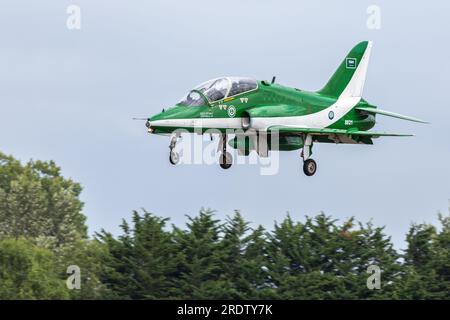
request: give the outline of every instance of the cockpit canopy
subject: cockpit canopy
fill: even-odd
[[[187,96],[182,99],[178,104],[189,106],[200,106],[205,105],[209,102],[210,103],[257,89],[258,85],[255,79],[244,77],[224,77],[207,81],[201,84],[189,92]],[[206,98],[209,101],[205,101]]]

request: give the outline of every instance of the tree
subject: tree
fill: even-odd
[[[227,281],[220,277],[221,267],[220,255],[218,250],[220,243],[219,235],[220,229],[219,221],[213,218],[214,211],[202,209],[197,217],[193,218],[188,216],[187,230],[182,230],[175,227],[173,233],[176,250],[181,253],[177,264],[178,276],[176,285],[177,289],[176,297],[187,299],[208,299],[221,298],[226,294],[227,288]]]
[[[268,250],[271,263],[269,268],[271,277],[277,290],[278,297],[286,299],[354,299],[376,297],[387,294],[391,282],[395,280],[399,269],[398,257],[389,238],[383,234],[383,228],[375,228],[370,224],[365,225],[360,224],[358,229],[354,229],[354,220],[350,219],[341,225],[337,225],[335,221],[322,213],[313,218],[307,218],[305,223],[294,223],[289,215],[280,225],[276,224],[273,232],[268,235],[269,241]],[[383,282],[387,285],[382,292],[367,289],[366,282],[368,265],[377,265],[383,270]]]
[[[246,278],[250,285],[251,290],[245,296],[246,299],[274,299],[277,295],[269,274],[269,263],[267,248],[267,241],[265,229],[261,226],[256,227],[245,239],[246,245],[242,261],[243,262],[242,269],[245,278]]]
[[[403,280],[399,285],[397,289],[397,295],[403,299],[450,299],[450,215],[445,217],[439,213],[439,220],[442,226],[442,230],[439,233],[435,227],[427,224],[413,224],[410,229],[406,238],[408,245],[404,257],[405,260],[403,274]]]
[[[265,246],[264,229],[260,226],[254,230],[249,227],[249,223],[245,221],[239,211],[235,211],[234,217],[227,217],[225,222],[220,229],[221,237],[219,245],[216,250],[220,258],[220,277],[222,285],[221,294],[217,293],[219,299],[240,299],[263,298],[271,293],[267,291],[270,287],[267,270],[268,261],[265,252]]]
[[[439,215],[440,227],[424,224],[413,224],[406,237],[407,248],[402,256],[395,250],[383,227],[376,227],[371,222],[363,224],[351,218],[341,223],[322,213],[297,223],[289,215],[269,232],[260,226],[253,230],[238,211],[223,222],[215,218],[212,210],[201,209],[197,216],[189,217],[185,228],[167,228],[168,219],[156,216],[144,210],[142,214],[134,211],[131,223],[122,222],[122,235],[116,237],[103,230],[93,239],[89,239],[80,199],[81,185],[64,177],[54,162],[30,161],[23,165],[17,160],[0,152],[0,299],[200,299],[450,299],[450,216]],[[81,290],[69,290],[65,287],[66,271],[69,265],[79,266],[81,273]],[[368,269],[371,265],[381,268],[381,290],[372,290],[367,287]]]
[[[106,245],[96,240],[84,239],[80,239],[65,246],[60,247],[55,258],[58,267],[57,271],[60,278],[64,278],[68,277],[67,270],[69,266],[76,266],[80,268],[80,289],[76,289],[70,290],[70,299],[101,299],[110,297],[110,292],[105,283],[103,283],[102,275],[107,267],[104,262],[109,260],[109,253]]]
[[[38,247],[34,244],[27,240],[21,238],[17,239],[0,240],[0,299],[66,299],[70,297],[64,281],[58,275],[54,254],[48,249]]]
[[[16,247],[28,246],[24,256],[18,254],[17,258],[21,267],[39,265],[43,258],[50,255],[53,261],[44,275],[42,284],[45,285],[45,278],[66,280],[67,276],[66,272],[68,265],[76,265],[80,267],[82,272],[82,283],[81,290],[70,290],[70,298],[97,298],[104,294],[104,288],[98,276],[101,268],[102,255],[108,253],[97,243],[87,239],[87,228],[85,224],[85,217],[81,211],[83,205],[79,198],[81,186],[70,179],[63,178],[59,169],[54,162],[30,161],[24,165],[12,157],[0,153],[0,239],[7,244],[15,243],[10,241],[17,240]],[[23,291],[11,290],[9,298],[26,298],[33,297],[33,289],[30,294]],[[21,272],[8,269],[12,274]],[[4,291],[7,285],[0,284]],[[15,283],[9,278],[9,283]],[[52,250],[50,254],[46,249]],[[34,262],[35,257],[38,261]]]
[[[87,237],[87,228],[85,224],[85,217],[81,212],[83,205],[79,198],[81,186],[70,179],[63,178],[59,169],[54,162],[30,161],[24,165],[13,158],[0,153],[0,239],[25,237],[26,238],[40,241],[50,247],[55,247]]]
[[[172,242],[172,234],[164,230],[167,219],[160,218],[146,212],[141,216],[135,211],[133,215],[133,229],[124,221],[122,225],[123,235],[116,239],[109,233],[104,231],[97,235],[100,241],[107,245],[110,255],[106,257],[107,268],[104,272],[102,279],[116,298],[147,299],[159,299],[171,297],[174,287],[173,282],[175,270],[175,259],[178,255]]]

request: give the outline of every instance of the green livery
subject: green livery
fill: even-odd
[[[227,152],[227,145],[238,150],[240,154],[247,155],[254,150],[260,157],[267,157],[269,150],[287,151],[301,149],[304,163],[303,169],[306,175],[311,176],[316,172],[317,164],[311,157],[313,143],[334,143],[373,144],[372,139],[384,136],[411,136],[404,134],[368,131],[375,125],[375,118],[378,114],[422,123],[422,120],[379,109],[362,98],[362,94],[373,42],[365,41],[355,45],[323,88],[316,92],[309,92],[275,83],[275,76],[271,82],[259,81],[245,77],[222,77],[205,82],[192,90],[176,105],[147,119],[146,125],[150,134],[171,134],[170,153],[170,162],[175,165],[180,158],[174,150],[179,135],[177,131],[181,129],[202,134],[212,130],[220,134],[220,166],[225,169],[230,168],[232,160],[231,154]],[[234,138],[228,141],[228,134],[235,134]]]

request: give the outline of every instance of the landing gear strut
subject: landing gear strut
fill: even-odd
[[[312,159],[310,157],[312,153],[312,136],[308,134],[304,140],[304,144],[303,149],[301,155],[303,159],[304,163],[303,164],[303,170],[305,174],[305,175],[310,176],[314,175],[317,169],[317,165],[315,161]]]
[[[174,150],[176,146],[177,141],[179,137],[179,134],[175,134],[173,135],[172,135],[169,147],[170,151],[169,156],[169,161],[172,165],[176,165],[179,161],[180,160],[179,153],[178,153]]]
[[[228,169],[231,167],[232,163],[232,155],[228,152],[226,151],[227,143],[227,137],[226,133],[221,135],[221,140],[219,144],[219,151],[221,148],[221,153],[219,159],[219,163],[221,168],[224,169]]]

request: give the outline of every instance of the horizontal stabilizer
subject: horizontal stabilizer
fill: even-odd
[[[392,117],[410,121],[422,123],[429,123],[423,120],[408,116],[406,116],[388,111],[382,110],[377,108],[365,107],[357,107],[354,109],[361,111],[368,112],[366,113],[378,114]]]
[[[289,134],[299,134],[324,135],[330,135],[334,134],[338,135],[357,136],[368,136],[374,138],[382,136],[394,136],[398,137],[415,136],[411,134],[396,133],[378,132],[365,131],[353,130],[336,129],[322,128],[324,129],[316,128],[307,128],[288,126],[272,126],[267,129],[268,133],[277,131],[280,133]]]

